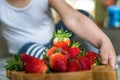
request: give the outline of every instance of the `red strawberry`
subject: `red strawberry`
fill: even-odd
[[[71,58],[76,58],[78,55],[80,51],[80,48],[79,50],[80,43],[78,42],[73,42],[72,46],[69,48],[69,53]]]
[[[56,46],[57,45],[59,45],[59,42],[65,42],[68,46],[70,43],[70,38],[69,38],[72,34],[66,30],[65,32],[63,29],[61,29],[56,32],[54,32],[53,44]]]
[[[69,46],[66,42],[62,41],[63,42],[59,42],[53,46],[58,47],[62,49],[62,52],[64,52],[68,51]]]
[[[72,59],[74,60],[69,60],[67,64],[68,68],[68,70],[66,71],[71,72],[80,71],[81,70],[81,66],[78,60],[76,59]]]
[[[97,60],[98,56],[97,53],[90,51],[88,52],[86,52],[86,54],[87,58],[93,61],[93,62]]]
[[[83,71],[84,70],[90,70],[90,66],[91,68],[90,63],[90,62],[88,58],[84,56],[80,56],[78,59],[81,65]]]
[[[55,53],[51,56],[50,57],[49,62],[50,68],[54,71],[61,72],[65,72],[67,69],[67,61],[65,56],[61,53]]]
[[[86,52],[86,56],[90,61],[92,65],[97,65],[101,64],[100,57],[97,53],[91,51],[87,51],[89,52]]]
[[[50,57],[58,48],[54,46],[49,49],[48,50],[46,54],[47,57]]]
[[[94,62],[91,60],[89,60],[90,64],[90,66],[94,65]]]
[[[45,61],[43,60],[41,60],[37,58],[35,58],[26,54],[21,54],[20,57],[21,55],[21,59],[23,63],[23,70],[29,73],[45,73],[48,69],[48,68]]]
[[[66,60],[68,60],[70,57],[70,55],[67,51],[65,55]]]

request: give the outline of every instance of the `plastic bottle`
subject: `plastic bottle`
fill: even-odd
[[[108,27],[113,27],[117,28],[120,27],[120,6],[114,5],[115,6],[110,6],[107,11],[108,13]]]

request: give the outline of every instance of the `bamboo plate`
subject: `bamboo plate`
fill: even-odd
[[[109,65],[103,65],[101,66],[93,66],[92,65],[91,70],[85,71],[72,72],[60,73],[56,73],[40,74],[27,73],[23,72],[18,72],[14,70],[13,71],[7,70],[6,71],[6,75],[8,79],[13,80],[118,80],[118,78],[117,71],[112,69],[113,68]]]

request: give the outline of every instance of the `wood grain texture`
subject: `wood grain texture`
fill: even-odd
[[[59,73],[55,73],[41,74],[37,74],[29,73],[21,72],[6,70],[6,74],[7,78],[9,78],[11,80],[118,80],[118,78],[117,71],[112,69],[112,67],[108,65],[103,65],[105,66],[93,66],[92,65],[91,70],[85,71],[71,72]]]

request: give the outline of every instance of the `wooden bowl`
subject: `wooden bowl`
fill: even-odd
[[[92,65],[91,70],[83,71],[73,72],[57,73],[50,73],[38,74],[28,73],[22,72],[18,72],[14,70],[10,71],[11,70],[6,70],[6,75],[8,79],[13,80],[118,80],[118,78],[117,71],[112,69],[113,68],[109,65],[103,65],[101,66],[93,66]]]

